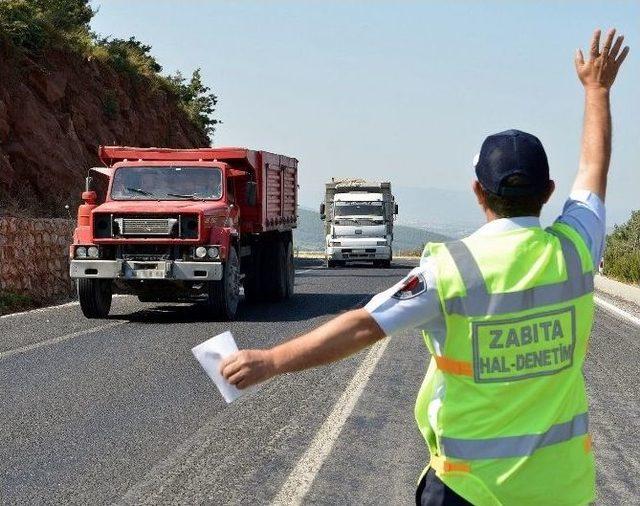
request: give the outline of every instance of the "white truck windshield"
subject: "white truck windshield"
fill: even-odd
[[[116,170],[113,180],[111,192],[111,198],[115,200],[171,200],[190,199],[197,200],[208,199],[219,200],[222,195],[222,175],[220,169],[212,167],[155,167],[122,167]]]
[[[358,201],[346,202],[339,201],[335,203],[335,216],[383,216],[383,203],[376,201],[366,202],[368,201]]]

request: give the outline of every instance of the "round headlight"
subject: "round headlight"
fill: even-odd
[[[195,256],[198,258],[203,258],[205,257],[207,253],[207,249],[205,247],[201,246],[199,247],[197,247],[195,251]]]
[[[219,248],[217,247],[209,247],[207,251],[208,256],[211,258],[217,258],[219,255]]]
[[[76,253],[76,257],[81,258],[86,258],[87,254],[87,250],[86,247],[82,246],[78,247],[77,247],[75,251]]]
[[[91,258],[98,258],[99,256],[99,251],[97,247],[95,246],[90,246],[87,250],[87,256]]]

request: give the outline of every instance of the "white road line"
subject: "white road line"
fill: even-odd
[[[286,506],[301,505],[315,478],[324,462],[329,455],[344,425],[354,408],[368,382],[371,375],[387,346],[390,339],[386,339],[375,344],[370,350],[359,367],[343,394],[337,402],[307,449],[289,475],[271,504]]]
[[[79,301],[71,301],[71,302],[55,305],[43,307],[25,311],[18,312],[0,316],[0,319],[13,318],[21,316],[24,316],[36,313],[40,313],[55,309],[63,308],[73,306],[79,305]],[[125,294],[116,294],[112,297],[131,297],[131,295]]]
[[[318,266],[320,267],[314,267],[302,270],[297,270],[296,269],[295,274],[300,274],[316,270],[319,270],[325,267],[321,266]]]
[[[32,351],[40,348],[72,339],[83,335],[108,329],[128,322],[125,321],[115,321],[107,324],[67,334],[44,341],[36,343],[19,348],[6,351],[0,353],[0,360]]]
[[[611,312],[632,323],[640,327],[640,318],[637,317],[610,303],[594,295],[594,300],[596,304],[600,306],[604,309]]]
[[[77,301],[70,302],[58,305],[44,307],[26,311],[18,312],[0,316],[0,319],[12,318],[36,313],[41,313],[46,311],[52,309],[62,308],[77,305],[80,303]]]

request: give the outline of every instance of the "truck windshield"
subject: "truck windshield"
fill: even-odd
[[[376,201],[366,202],[368,201],[358,201],[356,202],[335,202],[335,216],[383,216],[383,206],[382,202]]]
[[[115,200],[174,200],[191,199],[195,200],[210,199],[219,200],[222,195],[222,177],[221,170],[217,168],[197,167],[155,167],[121,167],[115,171],[111,192],[111,198]]]

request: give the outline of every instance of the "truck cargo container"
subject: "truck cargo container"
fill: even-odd
[[[76,280],[81,309],[87,318],[103,318],[109,313],[113,293],[129,293],[146,302],[201,302],[212,318],[229,320],[235,317],[240,299],[242,285],[247,300],[276,301],[291,297],[294,291],[292,231],[297,226],[297,160],[291,157],[238,147],[182,149],[101,146],[98,153],[105,166],[90,168],[77,217],[78,221],[70,251],[70,276]]]

